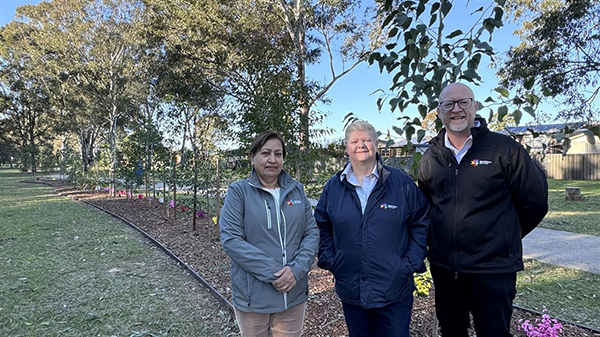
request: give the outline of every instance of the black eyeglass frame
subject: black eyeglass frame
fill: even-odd
[[[474,98],[464,98],[457,100],[453,100],[443,101],[439,102],[439,106],[442,111],[451,111],[457,103],[459,107],[459,108],[464,109],[470,108],[473,104],[474,100]],[[448,106],[448,108],[444,108],[443,105],[448,104],[452,102],[452,106]],[[461,102],[467,101],[468,99],[468,105],[461,105]]]

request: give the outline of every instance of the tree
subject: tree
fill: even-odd
[[[312,107],[319,101],[327,102],[326,93],[337,81],[367,59],[369,54],[381,46],[382,40],[379,17],[374,14],[369,7],[361,14],[361,1],[352,0],[313,1],[299,0],[280,0],[278,4],[282,11],[282,17],[293,46],[292,59],[295,65],[298,93],[297,97],[299,117],[299,128],[300,134],[298,146],[300,150],[300,157],[299,162],[309,162],[306,152],[310,149],[310,130],[311,122],[315,120],[311,114]],[[320,61],[325,62],[329,66],[331,78],[323,84],[308,78],[306,70],[308,65],[314,64]],[[301,178],[300,168],[296,178]],[[337,70],[340,63],[342,70]],[[310,176],[311,169],[307,169]]]
[[[600,1],[596,0],[513,0],[508,2],[508,12],[513,15],[514,20],[522,24],[522,28],[517,31],[521,38],[521,43],[515,47],[511,47],[498,72],[502,79],[501,83],[504,87],[536,91],[544,96],[555,100],[566,108],[556,116],[559,118],[590,122],[598,120],[598,111],[594,104],[600,90],[598,79],[600,72]]]
[[[0,33],[2,44],[0,51],[0,77],[3,100],[3,109],[2,113],[3,123],[8,131],[4,138],[18,147],[21,169],[25,171],[30,169],[32,173],[36,172],[40,151],[40,146],[50,141],[50,131],[52,111],[48,103],[48,92],[45,85],[46,76],[38,76],[40,65],[36,54],[32,54],[24,47],[28,42],[21,43],[22,40],[27,40],[28,33],[20,34],[13,34],[11,27],[3,27]]]
[[[24,6],[17,9],[19,20],[13,23],[13,37],[23,36],[22,41],[13,38],[8,46],[22,46],[33,58],[18,60],[24,64],[30,64],[47,97],[48,104],[62,121],[56,128],[63,131],[70,130],[77,132],[81,147],[83,171],[93,162],[94,147],[101,130],[105,132],[109,145],[112,160],[111,171],[116,170],[116,128],[138,111],[140,102],[145,95],[143,83],[147,83],[145,56],[142,41],[135,27],[143,7],[137,0],[55,0],[34,5]]]
[[[369,53],[376,48],[368,41],[369,36],[366,29],[372,25],[359,19],[358,13],[360,2],[348,0],[326,1],[318,1],[314,2],[298,0],[292,1],[281,0],[278,4],[281,6],[283,19],[288,33],[293,45],[293,60],[296,67],[298,86],[301,90],[298,99],[300,114],[300,126],[301,130],[300,147],[309,148],[309,130],[310,110],[315,103],[322,98],[335,82],[362,62],[366,60]],[[319,61],[321,54],[325,54],[331,71],[331,78],[326,84],[319,84],[309,81],[306,72],[306,67]],[[341,62],[343,66],[341,72],[336,71],[336,62]]]
[[[502,26],[504,0],[490,1],[487,6],[468,8],[471,17],[461,17],[459,21],[452,19],[451,14],[455,2],[449,0],[435,1],[422,0],[414,1],[378,0],[381,12],[385,14],[384,27],[389,28],[389,37],[398,41],[386,44],[384,51],[371,54],[369,62],[378,64],[381,70],[394,74],[391,90],[396,93],[388,101],[392,111],[398,110],[403,113],[411,106],[416,106],[419,116],[412,119],[408,116],[403,116],[404,124],[402,128],[394,128],[398,134],[403,135],[409,141],[415,133],[420,142],[427,132],[421,126],[428,113],[437,107],[437,99],[443,87],[452,82],[465,81],[477,86],[481,81],[478,70],[484,56],[494,62],[495,51],[489,43],[494,31]],[[513,112],[517,124],[521,117],[521,109],[532,114],[539,99],[535,96],[517,96],[510,98],[507,90],[499,88],[497,92],[501,95],[502,100],[497,102],[490,96],[484,101],[493,104],[498,104],[498,116],[502,117],[509,112],[508,103],[516,108]],[[380,109],[387,99],[383,96],[378,102]],[[456,2],[467,6],[471,3]],[[490,119],[494,115],[490,108]],[[437,123],[437,129],[441,128],[441,123]],[[451,22],[454,27],[448,27]]]

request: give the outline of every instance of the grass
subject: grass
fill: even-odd
[[[43,185],[18,183],[19,179],[30,179],[31,175],[22,175],[12,170],[0,169],[0,217],[2,224],[0,228],[0,335],[6,336],[233,336],[234,323],[230,314],[219,307],[216,301],[190,276],[159,250],[150,245],[135,231],[101,212],[53,193],[51,188]]]
[[[558,318],[596,329],[600,329],[600,302],[600,275],[551,265],[532,260],[525,260],[525,270],[518,273],[517,288],[517,295],[513,304],[540,312],[546,307],[550,316]]]
[[[516,305],[542,312],[545,307],[549,314],[556,317],[600,330],[600,313],[598,309],[600,305],[600,275],[546,264],[533,260],[525,260],[525,270],[518,274]],[[591,235],[600,236],[600,181],[582,181],[549,179],[549,212],[539,227]],[[565,187],[579,187],[585,199],[584,201],[565,201]]]
[[[549,179],[549,212],[543,221],[540,226],[545,228],[561,230],[577,233],[600,236],[600,181],[563,180]],[[579,187],[586,200],[580,201],[565,201],[565,187]]]

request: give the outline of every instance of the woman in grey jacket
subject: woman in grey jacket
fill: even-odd
[[[230,185],[221,214],[220,223],[220,235],[223,248],[232,261],[231,269],[233,302],[237,320],[242,336],[300,336],[302,329],[308,293],[308,272],[315,258],[319,240],[319,232],[312,213],[312,209],[302,186],[282,169],[286,152],[284,142],[280,134],[273,131],[265,131],[255,138],[250,149],[252,168],[250,178],[238,181]]]

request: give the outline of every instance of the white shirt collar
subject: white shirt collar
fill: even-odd
[[[349,162],[344,169],[341,175],[340,176],[340,180],[344,180],[344,176],[348,181],[348,178],[352,175],[353,175],[352,165],[351,162]],[[374,175],[377,178],[379,178],[379,173],[377,169],[377,163],[376,161],[373,170],[370,175]]]

